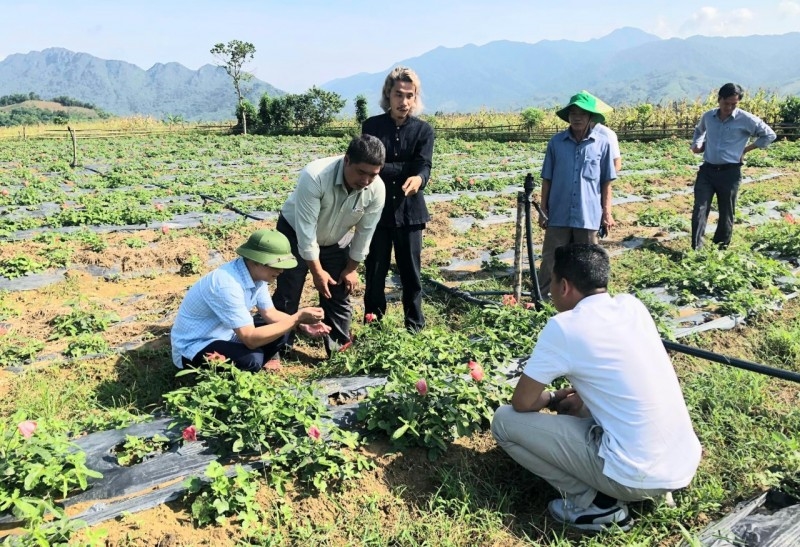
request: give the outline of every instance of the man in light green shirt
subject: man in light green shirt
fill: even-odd
[[[291,243],[292,253],[299,263],[295,268],[285,271],[278,279],[277,288],[272,298],[276,308],[286,313],[298,309],[306,275],[310,270],[315,287],[320,295],[320,305],[325,313],[325,323],[331,327],[331,333],[324,338],[328,354],[345,346],[350,340],[352,309],[349,296],[358,285],[357,267],[366,256],[385,201],[385,188],[379,174],[385,160],[385,149],[380,140],[368,135],[362,135],[351,140],[345,155],[313,161],[302,170],[296,187],[282,208],[276,229],[285,234]]]

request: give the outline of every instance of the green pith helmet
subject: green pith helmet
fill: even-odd
[[[297,266],[297,262],[291,251],[290,243],[286,236],[278,231],[263,229],[255,232],[251,235],[246,243],[237,248],[236,252],[241,256],[250,259],[257,263],[279,269],[290,269]]]
[[[598,123],[605,123],[605,117],[598,99],[586,91],[581,92],[572,96],[569,103],[563,108],[556,112],[557,116],[563,120],[569,122],[568,116],[570,107],[574,105],[590,113],[592,121]]]

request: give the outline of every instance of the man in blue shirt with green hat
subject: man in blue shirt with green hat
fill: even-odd
[[[611,211],[611,182],[616,176],[610,143],[605,134],[591,125],[606,121],[599,100],[588,92],[584,91],[572,96],[569,103],[557,112],[557,116],[571,124],[568,128],[552,137],[547,146],[541,173],[542,182],[540,226],[545,229],[542,257],[538,278],[541,294],[548,299],[555,248],[571,243],[598,243],[597,233],[601,226],[608,230],[615,224]]]
[[[180,307],[171,332],[172,355],[174,364],[179,368],[204,365],[208,355],[218,354],[228,359],[240,370],[259,372],[284,346],[290,333],[296,328],[311,336],[321,336],[330,332],[330,327],[322,323],[324,312],[318,307],[303,308],[290,315],[275,309],[267,285],[273,284],[283,271],[295,267],[298,263],[292,254],[289,240],[279,231],[262,229],[255,232],[236,251],[239,257],[221,266],[203,277],[189,289]],[[257,309],[260,317],[257,321],[252,314],[253,307]]]

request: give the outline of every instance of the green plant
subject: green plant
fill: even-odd
[[[215,461],[209,464],[203,475],[211,480],[206,484],[199,477],[193,477],[187,481],[188,491],[186,498],[191,502],[191,511],[193,520],[200,526],[205,526],[212,523],[221,524],[225,523],[228,517],[235,516],[240,520],[251,519],[258,515],[262,509],[255,498],[259,485],[259,473],[255,471],[247,471],[240,465],[234,466],[235,474],[231,477],[227,476],[225,468],[219,463]]]
[[[128,247],[134,249],[143,248],[148,244],[140,237],[129,237],[122,240]]]
[[[398,447],[419,446],[427,448],[429,459],[434,460],[447,450],[449,443],[456,438],[470,434],[487,426],[496,407],[508,400],[511,390],[503,376],[485,372],[482,366],[472,361],[456,367],[432,366],[396,366],[390,373],[386,385],[369,389],[365,404],[359,407],[358,416],[370,431],[384,431],[389,435],[392,443]]]
[[[73,304],[72,309],[69,313],[56,316],[50,321],[50,325],[54,328],[50,339],[57,339],[62,337],[92,334],[106,331],[110,324],[119,320],[119,318],[115,313],[105,311],[91,307],[87,309],[82,308],[77,304]]]
[[[9,279],[13,279],[19,277],[44,271],[46,264],[37,262],[27,256],[21,255],[17,255],[7,259],[0,260],[0,275]]]
[[[177,374],[195,374],[198,379],[197,384],[170,392],[164,395],[168,410],[177,416],[192,423],[199,435],[214,441],[222,452],[255,452],[268,462],[268,480],[279,489],[292,475],[305,485],[324,492],[329,486],[338,486],[370,465],[364,457],[354,451],[359,443],[357,434],[345,431],[331,424],[327,426],[326,441],[322,442],[321,423],[327,416],[327,410],[310,385],[276,375],[242,372],[226,362],[217,360],[220,356],[213,356],[209,369],[188,369]]]
[[[156,433],[153,437],[145,438],[127,435],[124,443],[117,451],[117,461],[119,465],[126,466],[134,465],[143,461],[148,457],[162,452],[168,447],[170,442],[169,438]]]
[[[31,359],[37,355],[44,347],[44,343],[36,339],[14,334],[0,338],[0,366],[18,366]]]
[[[0,422],[0,476],[4,477],[0,485],[0,511],[19,506],[25,497],[36,497],[49,500],[66,497],[70,492],[87,489],[89,478],[100,478],[101,474],[86,467],[85,462],[85,453],[76,449],[54,423],[39,423],[25,419],[24,415],[18,413],[6,420]]]
[[[64,352],[65,356],[75,358],[82,357],[88,355],[104,354],[109,350],[109,346],[107,342],[101,335],[94,333],[81,333],[69,342]]]
[[[182,262],[180,266],[179,273],[182,276],[190,276],[200,274],[202,271],[203,263],[199,256],[193,253],[186,260]]]

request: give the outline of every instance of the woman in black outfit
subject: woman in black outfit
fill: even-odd
[[[422,110],[420,79],[414,71],[405,67],[397,67],[389,73],[384,83],[380,106],[386,113],[368,118],[363,124],[361,132],[378,137],[386,147],[386,162],[379,175],[386,185],[386,200],[381,219],[371,242],[369,253],[365,261],[365,314],[374,313],[379,320],[386,312],[385,283],[391,261],[392,246],[402,285],[402,299],[406,328],[414,333],[426,326],[422,309],[421,256],[423,230],[430,219],[423,192],[430,176],[435,135],[430,125],[416,117]]]

